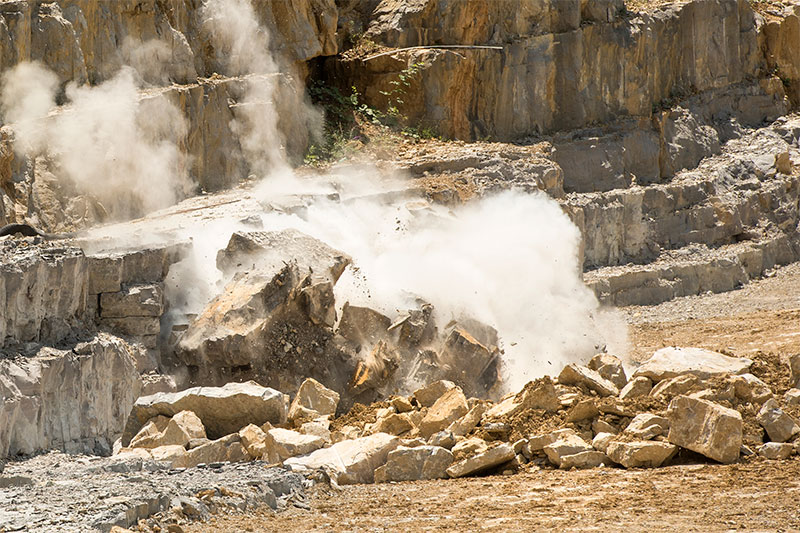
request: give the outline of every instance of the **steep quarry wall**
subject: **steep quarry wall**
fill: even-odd
[[[405,97],[402,109],[412,120],[427,124],[446,137],[465,139],[485,138],[508,139],[608,122],[623,117],[651,117],[654,109],[669,101],[700,92],[722,89],[768,75],[767,65],[781,68],[787,79],[796,79],[797,55],[790,52],[796,12],[783,21],[766,25],[746,0],[707,0],[672,4],[647,12],[633,13],[626,10],[623,2],[539,1],[531,2],[460,2],[455,9],[443,1],[381,2],[372,10],[359,6],[341,16],[340,29],[363,28],[363,36],[388,49],[418,46],[459,45],[467,48],[410,50],[382,55],[368,54],[341,63],[330,59],[328,67],[342,87],[356,86],[369,104],[384,107],[397,74],[416,62],[424,65],[417,82]],[[501,49],[470,49],[469,45],[493,45]]]

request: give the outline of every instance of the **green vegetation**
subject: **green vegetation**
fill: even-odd
[[[430,139],[439,137],[432,128],[409,124],[409,119],[402,111],[406,96],[413,82],[424,68],[424,63],[414,63],[398,74],[397,79],[390,81],[391,89],[379,92],[387,99],[385,109],[378,109],[363,102],[362,96],[355,87],[351,87],[350,95],[345,95],[335,87],[331,87],[320,81],[315,81],[308,89],[312,102],[324,109],[324,123],[323,138],[320,143],[310,145],[304,159],[306,164],[314,165],[337,160],[351,156],[371,140],[365,130],[385,141],[387,137],[399,135],[412,140]]]

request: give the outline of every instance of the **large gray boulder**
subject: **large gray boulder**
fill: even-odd
[[[131,439],[148,420],[159,415],[170,417],[182,411],[192,411],[202,422],[210,439],[215,439],[234,433],[251,423],[258,425],[268,422],[276,424],[286,421],[287,409],[283,394],[278,391],[261,386],[252,381],[243,383],[229,383],[222,387],[196,387],[175,393],[159,393],[138,398],[130,411],[122,438],[122,446],[127,446]]]
[[[751,359],[730,357],[720,353],[698,348],[667,347],[658,350],[646,361],[633,372],[632,377],[644,376],[655,382],[676,377],[682,374],[692,374],[703,380],[718,376],[734,375],[746,373],[752,364]]]

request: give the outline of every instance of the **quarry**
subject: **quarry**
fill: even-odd
[[[0,532],[464,531],[587,530],[793,531],[800,528],[796,511],[800,458],[800,3],[788,0],[0,0]]]

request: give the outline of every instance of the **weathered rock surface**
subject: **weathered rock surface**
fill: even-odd
[[[304,472],[322,468],[329,476],[340,484],[369,483],[374,482],[374,470],[385,463],[389,453],[398,447],[401,441],[397,437],[380,433],[368,436],[340,442],[330,447],[317,450],[306,456],[287,459],[284,464],[293,471]]]
[[[560,466],[564,457],[582,453],[594,451],[591,445],[586,442],[575,433],[567,433],[565,432],[549,444],[543,446],[543,450],[548,459],[556,466]]]
[[[176,393],[160,393],[138,398],[131,408],[122,437],[122,445],[127,445],[133,436],[147,420],[158,415],[171,416],[185,410],[194,412],[202,422],[210,438],[216,438],[237,432],[243,427],[251,423],[258,425],[268,422],[273,423],[285,422],[287,414],[285,401],[282,393],[259,385],[253,382],[245,383],[229,383],[222,387],[195,387]]]
[[[723,463],[731,463],[737,460],[742,443],[743,425],[741,414],[737,411],[706,400],[696,399],[685,396],[679,396],[671,401],[667,414],[670,424],[669,432],[667,438],[669,442],[696,452]]]
[[[775,400],[773,399],[765,402],[758,413],[757,417],[759,422],[766,431],[771,441],[780,443],[785,442],[800,432],[800,425],[791,417],[782,411]]]
[[[652,356],[634,371],[633,377],[643,376],[649,378],[655,382],[676,377],[682,374],[692,374],[701,379],[707,379],[711,377],[740,374],[746,373],[752,364],[751,360],[744,358],[736,358],[724,355],[720,353],[698,348],[667,347],[656,351]]]
[[[386,464],[377,468],[375,472],[375,482],[402,481],[447,478],[447,469],[453,462],[453,454],[447,449],[437,446],[419,446],[411,448],[401,446],[389,453]]]
[[[768,385],[754,375],[748,373],[736,376],[732,380],[736,397],[752,403],[761,404],[773,397],[773,393]]]
[[[616,463],[628,468],[639,468],[643,467],[652,468],[658,467],[671,458],[677,453],[678,447],[669,443],[654,441],[637,441],[627,442],[613,441],[608,444],[606,452],[609,458]]]
[[[649,395],[655,398],[668,400],[676,396],[687,394],[691,391],[700,388],[702,383],[699,377],[693,374],[682,374],[673,378],[665,379],[658,382],[650,391]]]
[[[457,386],[450,380],[438,380],[414,391],[414,397],[419,404],[424,407],[431,407],[444,394]]]
[[[0,360],[0,459],[10,455],[27,454],[54,449],[76,452],[110,453],[114,441],[123,431],[125,415],[131,408],[141,388],[141,379],[135,367],[131,346],[121,339],[104,334],[99,334],[90,341],[77,344],[70,351],[43,347],[30,356]]]
[[[556,411],[562,407],[550,376],[546,376],[533,381],[526,385],[520,393],[508,396],[485,413],[486,419],[505,416],[513,416],[514,414],[527,409],[542,409],[549,412]]]
[[[559,468],[563,470],[595,468],[604,465],[610,464],[609,457],[604,453],[599,451],[592,450],[580,452],[572,455],[561,456],[560,461]]]
[[[774,460],[781,460],[789,458],[794,452],[794,445],[787,443],[769,442],[757,448],[757,453],[764,458]]]

